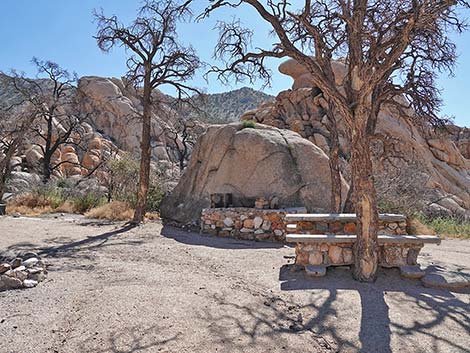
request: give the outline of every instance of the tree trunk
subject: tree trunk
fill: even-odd
[[[329,143],[330,147],[329,159],[329,163],[331,179],[331,212],[336,213],[341,213],[342,199],[341,177],[339,165],[339,139],[337,130],[335,126],[330,129],[330,139]]]
[[[0,165],[0,173],[1,171],[0,180],[0,204],[2,200],[5,192],[5,185],[11,171],[10,168],[10,163],[16,149],[16,145],[12,145],[14,146],[10,146],[6,152],[5,156],[1,162]]]
[[[144,81],[143,112],[141,148],[141,156],[139,176],[139,182],[136,206],[133,219],[133,224],[139,224],[144,220],[146,209],[148,189],[149,188],[151,153],[151,96],[150,71],[146,70]]]
[[[354,185],[354,192],[355,206],[357,218],[357,240],[355,244],[355,263],[354,276],[357,280],[369,282],[376,280],[376,273],[378,265],[378,243],[377,239],[378,227],[378,213],[375,188],[374,184],[369,139],[364,124],[359,123],[352,131],[351,146],[352,155],[351,162],[351,169],[352,181]],[[358,128],[358,126],[363,125],[363,127]],[[358,120],[362,117],[357,117]]]
[[[46,184],[50,179],[52,174],[51,167],[51,157],[52,157],[49,152],[45,154],[43,158],[43,183]]]
[[[350,187],[344,204],[343,211],[345,213],[354,213],[354,184],[352,179],[351,178]]]

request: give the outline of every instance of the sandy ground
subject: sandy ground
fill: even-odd
[[[343,269],[330,270],[324,279],[307,279],[300,273],[291,273],[285,264],[292,263],[294,252],[292,248],[266,243],[256,243],[202,236],[153,223],[130,230],[116,224],[109,225],[66,216],[58,219],[0,218],[0,255],[26,250],[42,252],[52,265],[47,280],[34,289],[0,292],[0,353],[59,352],[340,352],[470,352],[470,294],[423,288],[419,281],[401,280],[397,270],[382,270],[376,284],[361,284],[351,279],[350,271]],[[468,270],[470,266],[470,241],[448,240],[440,246],[425,246],[421,260],[423,264],[434,266],[450,266]]]

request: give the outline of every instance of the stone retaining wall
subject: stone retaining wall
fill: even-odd
[[[352,265],[354,262],[353,243],[337,243],[333,244],[321,243],[297,243],[296,248],[296,264],[301,266],[310,265],[334,266],[347,265]],[[424,244],[410,244],[404,243],[402,244],[379,244],[379,264],[384,267],[397,267],[409,265],[417,265],[417,258],[420,250]]]
[[[269,241],[284,242],[286,233],[285,228],[285,215],[295,213],[306,213],[306,208],[294,208],[273,210],[269,209],[243,208],[208,208],[202,210],[201,221],[201,232],[222,237],[230,237],[247,240]]]

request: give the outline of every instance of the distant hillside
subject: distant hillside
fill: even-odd
[[[200,102],[200,108],[204,113],[198,118],[204,121],[211,123],[226,123],[236,121],[238,121],[240,117],[245,111],[257,108],[261,103],[274,100],[273,96],[252,89],[244,86],[243,88],[224,93],[216,94],[207,94]]]

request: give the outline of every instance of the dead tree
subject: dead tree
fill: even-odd
[[[80,103],[77,98],[75,84],[77,80],[76,75],[70,73],[52,61],[43,61],[33,57],[32,62],[37,68],[37,79],[30,79],[13,71],[8,79],[13,90],[20,98],[16,106],[27,105],[34,116],[34,123],[29,127],[32,132],[32,142],[40,148],[42,154],[41,165],[43,182],[47,183],[55,170],[59,169],[65,163],[71,164],[71,161],[54,161],[54,157],[63,145],[68,144],[80,147],[81,137],[81,125],[89,119],[90,114],[83,113],[80,108]]]
[[[137,200],[133,222],[138,223],[142,222],[145,214],[150,175],[151,149],[151,123],[152,109],[158,110],[158,102],[152,101],[152,91],[161,86],[167,85],[176,90],[178,98],[188,94],[195,90],[184,83],[193,77],[196,70],[202,65],[192,46],[185,47],[178,42],[176,27],[179,22],[187,19],[191,16],[190,1],[182,3],[171,0],[158,1],[146,0],[138,12],[137,18],[129,25],[122,24],[116,16],[106,17],[102,12],[95,12],[95,18],[98,24],[97,41],[99,48],[105,52],[109,52],[114,46],[121,46],[131,53],[127,61],[128,70],[127,79],[136,86],[143,88],[142,101],[143,105],[142,124],[141,157]]]
[[[452,70],[456,57],[455,46],[447,34],[452,28],[461,31],[466,28],[459,17],[460,7],[470,8],[467,0],[384,0],[380,1],[362,0],[307,0],[296,2],[285,0],[268,0],[263,2],[255,0],[210,0],[210,4],[200,18],[206,17],[223,8],[245,6],[250,7],[261,21],[267,22],[275,39],[271,46],[250,51],[249,42],[253,34],[250,29],[242,28],[239,21],[219,24],[220,37],[216,49],[217,57],[225,60],[225,67],[212,69],[224,79],[233,74],[238,79],[258,77],[269,80],[271,74],[264,64],[267,58],[292,57],[307,68],[315,85],[320,88],[326,98],[345,122],[351,149],[351,172],[357,221],[357,241],[355,245],[355,278],[364,281],[375,280],[378,261],[378,212],[370,149],[380,109],[385,103],[414,109],[413,118],[428,123],[438,123],[442,121],[438,115],[441,102],[435,83],[437,72]],[[340,85],[336,84],[331,59],[344,57],[347,69]]]
[[[11,174],[12,168],[11,161],[28,134],[30,127],[36,117],[29,109],[25,108],[19,113],[12,105],[8,107],[0,107],[0,202],[2,201],[5,191],[6,183]]]

